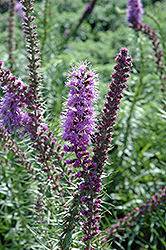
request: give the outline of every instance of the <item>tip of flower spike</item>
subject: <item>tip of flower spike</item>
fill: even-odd
[[[138,26],[139,25],[139,21],[143,18],[142,16],[144,13],[143,6],[141,0],[128,0],[127,9],[126,17],[127,21],[134,25],[134,26]]]
[[[125,48],[121,48],[121,53],[127,55],[128,51],[128,49],[124,47]]]
[[[116,58],[115,61],[119,61],[119,57],[125,57],[123,58],[124,60],[126,56],[127,58],[128,53],[128,49],[124,47],[125,48],[121,48],[120,52]]]
[[[89,65],[86,60],[85,62],[80,62],[77,66],[73,66],[72,69],[73,71],[68,74],[66,85],[71,88],[69,93],[67,102],[64,103],[63,114],[62,118],[63,122],[62,124],[63,132],[62,137],[64,141],[70,141],[70,143],[75,145],[70,147],[70,151],[75,151],[76,147],[79,147],[81,151],[85,151],[87,149],[85,145],[89,145],[90,141],[90,134],[92,134],[96,117],[94,110],[95,106],[94,104],[98,98],[98,90],[96,86],[98,83],[98,76],[95,72]]]

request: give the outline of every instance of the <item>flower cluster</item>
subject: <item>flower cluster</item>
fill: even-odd
[[[29,124],[31,119],[30,118],[27,112],[28,111],[24,111],[27,105],[27,98],[25,92],[27,88],[23,83],[19,77],[16,81],[16,79],[11,73],[8,69],[5,73],[2,67],[2,62],[0,62],[0,79],[2,83],[1,85],[5,93],[0,102],[0,127],[4,126],[10,133],[15,131],[16,132],[21,128],[23,124],[25,125]],[[28,130],[28,127],[24,126],[25,130]]]
[[[2,62],[0,62],[0,76],[1,86],[3,89],[4,95],[1,99],[0,106],[0,116],[1,126],[5,126],[7,130],[11,133],[12,132],[17,132],[22,131],[22,135],[27,132],[31,133],[33,138],[34,135],[35,137],[34,133],[36,133],[35,122],[41,115],[39,110],[36,110],[36,120],[34,116],[30,111],[31,111],[35,109],[35,105],[33,105],[34,97],[32,93],[32,89],[27,88],[27,86],[22,82],[21,78],[16,79],[16,77],[9,71],[11,70],[4,71],[2,66]],[[40,104],[37,106],[40,107]]]
[[[10,133],[17,130],[24,124],[29,120],[28,114],[26,112],[22,112],[22,111],[19,105],[20,101],[14,93],[11,93],[6,90],[6,92],[0,103],[0,118],[2,118],[3,116],[2,122],[2,126],[5,126]]]
[[[97,92],[96,85],[98,81],[98,77],[93,70],[87,70],[88,65],[86,62],[82,62],[77,68],[73,68],[73,72],[68,75],[68,80],[65,85],[70,87],[70,90],[67,102],[64,104],[63,115],[62,120],[63,118],[63,125],[62,123],[63,133],[62,137],[65,141],[69,141],[71,144],[70,150],[73,151],[80,150],[78,151],[87,150],[85,145],[89,145],[90,141],[90,137],[93,131],[94,127],[95,120],[95,116],[93,104],[97,99]]]

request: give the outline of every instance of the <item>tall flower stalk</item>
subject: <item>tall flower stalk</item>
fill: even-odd
[[[132,65],[132,58],[128,55],[128,51],[126,48],[122,48],[115,60],[117,61],[117,65],[114,67],[115,73],[112,74],[113,81],[111,82],[109,86],[110,90],[106,96],[107,101],[104,105],[103,110],[104,114],[100,117],[100,124],[98,127],[98,131],[95,136],[95,145],[96,145],[93,150],[94,154],[92,160],[97,163],[97,171],[101,176],[103,169],[103,167],[107,158],[107,153],[110,146],[110,145],[112,134],[114,130],[113,126],[116,124],[117,112],[120,107],[119,104],[120,104],[123,97],[122,93],[125,88],[127,87],[126,82],[130,75],[129,74],[130,68]]]
[[[102,181],[101,177],[107,157],[108,149],[111,145],[111,140],[112,134],[114,130],[113,126],[115,125],[117,116],[117,112],[120,107],[119,105],[123,96],[122,94],[124,89],[127,87],[126,83],[128,78],[130,77],[129,72],[132,65],[132,58],[128,55],[128,51],[126,48],[122,48],[115,60],[118,64],[114,67],[115,73],[112,74],[112,81],[109,86],[110,90],[106,96],[107,101],[104,105],[103,110],[104,114],[100,118],[99,123],[98,130],[94,137],[94,144],[95,146],[93,150],[92,165],[93,167],[95,164],[95,171],[92,167],[91,173],[95,172],[97,178],[96,179],[98,182],[97,188],[95,191],[96,196],[98,191],[100,192],[101,181]],[[97,199],[93,206],[94,209],[99,208],[95,212],[99,213],[100,211],[99,207],[100,199]]]
[[[32,14],[33,10],[34,10],[33,5],[34,0],[24,0],[21,2],[23,6],[22,10],[24,11],[24,23],[23,23],[25,38],[26,36],[27,46],[26,44],[28,54],[27,57],[29,64],[27,65],[29,74],[28,82],[29,80],[28,89],[28,97],[26,101],[28,111],[30,112],[28,114],[31,120],[28,131],[30,134],[31,140],[34,144],[34,148],[38,150],[41,153],[38,156],[43,164],[45,168],[49,169],[51,164],[49,161],[52,155],[56,155],[53,149],[56,142],[52,135],[52,131],[48,130],[48,126],[45,125],[44,114],[44,109],[43,102],[44,104],[43,96],[41,92],[42,85],[41,87],[42,78],[38,70],[40,67],[40,62],[41,58],[40,56],[39,41],[37,38],[37,32],[36,27],[37,27],[34,23],[35,18]]]
[[[96,195],[94,196],[95,192],[98,188],[99,182],[95,173],[91,171],[91,170],[95,164],[92,165],[89,157],[90,153],[86,147],[90,144],[90,140],[93,133],[95,122],[94,104],[97,100],[98,94],[97,88],[98,80],[98,76],[95,71],[88,67],[88,62],[83,62],[78,65],[79,66],[72,69],[73,70],[68,76],[68,80],[66,86],[70,86],[70,90],[67,102],[64,104],[63,117],[63,125],[62,123],[63,133],[62,138],[66,141],[70,142],[70,145],[65,145],[64,149],[75,153],[76,158],[72,162],[67,161],[68,164],[73,162],[73,167],[80,169],[75,176],[78,180],[77,182],[78,188],[77,196],[81,203],[80,208],[82,209],[81,214],[83,215],[84,219],[83,218],[84,223],[82,228],[85,234],[82,240],[86,243],[86,248],[83,249],[89,249],[90,245],[90,240],[97,232],[97,226],[95,226],[95,222],[93,207],[94,199]],[[89,229],[86,228],[88,224]]]
[[[27,57],[29,64],[27,65],[29,74],[29,79],[28,77],[29,82],[29,86],[28,86],[31,92],[29,105],[30,110],[34,104],[36,106],[32,108],[35,110],[35,114],[33,114],[37,117],[36,109],[40,107],[41,104],[40,101],[43,101],[41,93],[39,88],[42,80],[40,75],[38,71],[38,69],[40,66],[40,61],[41,57],[40,56],[39,41],[37,38],[37,32],[36,27],[37,27],[34,23],[35,18],[32,14],[32,13],[34,9],[33,4],[34,0],[24,0],[21,2],[23,6],[22,10],[23,10],[25,14],[23,19],[24,21],[23,25],[26,38],[27,46],[26,44],[28,54]]]

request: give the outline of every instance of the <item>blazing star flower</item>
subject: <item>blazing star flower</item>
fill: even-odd
[[[19,101],[15,94],[14,93],[6,92],[4,96],[1,100],[0,105],[0,122],[2,126],[6,127],[9,132],[17,131],[21,126],[21,124],[27,122],[28,118],[28,114],[25,112],[23,112],[19,105]]]
[[[5,127],[10,133],[13,132],[17,132],[23,129],[23,127],[30,122],[31,119],[28,114],[25,110],[27,106],[25,102],[25,95],[24,95],[27,88],[22,81],[20,77],[16,80],[14,76],[9,72],[11,71],[6,71],[6,73],[1,69],[1,78],[2,76],[1,82],[2,82],[1,86],[3,90],[4,94],[4,95],[0,100],[0,125],[1,127]],[[5,84],[7,80],[8,84],[6,85]]]
[[[128,0],[127,8],[126,19],[135,26],[137,26],[138,25],[140,20],[142,19],[142,15],[144,12],[141,0]]]
[[[95,120],[95,116],[93,104],[97,99],[98,93],[96,86],[98,82],[98,76],[95,71],[90,69],[86,61],[80,63],[77,67],[73,67],[73,71],[69,74],[67,79],[66,86],[70,86],[70,91],[68,95],[68,100],[64,103],[63,116],[62,115],[63,122],[62,126],[63,130],[63,134],[62,137],[64,141],[68,141],[75,147],[71,147],[73,152],[76,148],[78,149],[82,148],[84,152],[86,149],[85,145],[89,145],[90,141],[90,136],[93,132]]]

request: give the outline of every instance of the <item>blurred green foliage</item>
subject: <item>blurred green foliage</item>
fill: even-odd
[[[33,206],[35,194],[35,190],[29,177],[23,170],[22,166],[15,165],[14,160],[12,160],[12,154],[6,155],[2,151],[0,154],[0,226],[0,249],[8,250],[9,249],[22,250],[35,249],[35,242],[30,233],[26,225],[29,223],[32,223]]]
[[[43,77],[44,94],[48,107],[48,114],[53,119],[59,117],[67,90],[65,86],[65,79],[68,71],[73,63],[87,59],[99,73],[101,98],[97,109],[100,113],[104,101],[104,97],[108,90],[108,85],[111,80],[112,68],[115,64],[114,60],[121,47],[127,47],[133,59],[133,69],[128,84],[128,88],[125,92],[115,128],[114,137],[109,155],[108,163],[105,168],[108,176],[104,181],[104,185],[112,180],[110,184],[106,185],[106,192],[110,196],[106,196],[107,208],[112,214],[104,214],[102,223],[104,229],[108,227],[115,221],[134,208],[138,200],[141,204],[166,183],[166,142],[165,119],[162,115],[163,103],[163,94],[160,90],[161,84],[154,60],[153,52],[150,41],[141,34],[136,34],[129,26],[125,19],[126,1],[108,0],[98,1],[91,15],[83,22],[74,35],[67,40],[64,36],[66,30],[74,30],[88,2],[83,0],[47,0],[35,3],[35,21],[38,26],[38,35],[42,55],[41,70]],[[32,192],[33,186],[27,174],[22,171],[22,167],[14,164],[11,155],[6,156],[4,152],[0,157],[0,226],[1,241],[0,249],[21,249],[40,249],[25,225],[32,223],[32,209],[36,195]],[[164,41],[166,37],[165,23],[166,19],[166,1],[143,0],[146,13],[143,20],[156,30]],[[154,234],[154,230],[160,230],[159,224],[156,225],[154,220],[156,215],[152,215],[151,220],[144,221],[144,225],[140,225],[137,233],[144,243],[136,243],[129,246],[131,234],[126,235],[126,240],[119,249],[157,249],[155,243],[151,240],[151,246],[145,244]],[[21,30],[20,18],[16,14],[16,21],[15,34],[16,38],[15,63],[15,75],[21,76],[23,80],[27,80],[27,66],[24,35]],[[6,29],[8,13],[0,14],[0,58],[3,62],[6,70],[8,67],[8,55],[6,47]],[[162,31],[161,35],[156,22],[152,19],[157,19]],[[152,17],[148,16],[148,12]],[[109,218],[105,219],[105,215]]]

